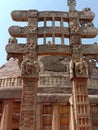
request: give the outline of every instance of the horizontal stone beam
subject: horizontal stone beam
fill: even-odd
[[[55,35],[55,36],[60,37],[61,37],[63,32],[64,36],[64,37],[68,37],[69,39],[70,35],[70,32],[68,27],[63,27],[65,28],[59,27],[54,27],[56,28],[50,27],[45,27],[47,28],[41,27],[40,27],[36,30],[38,30],[37,32],[33,29],[34,28],[30,29],[30,33],[32,33],[32,37],[34,33],[38,33],[37,34],[38,39],[40,37],[44,37],[44,33],[46,37],[52,37],[53,32]],[[27,35],[27,29],[28,31],[27,27],[28,28],[27,26],[23,27],[17,26],[12,26],[9,28],[9,32],[12,37],[25,37],[26,39]],[[81,29],[81,38],[92,38],[96,37],[96,36],[98,33],[98,29],[94,27],[81,27],[80,31]]]
[[[69,93],[66,92],[62,93],[42,93],[40,90],[40,88],[38,88],[37,101],[37,102],[41,103],[39,102],[56,102],[54,101],[59,102],[64,102],[68,103],[69,101],[70,96],[71,98],[71,92]],[[22,87],[16,87],[12,88],[12,87],[10,88],[0,88],[0,99],[11,99],[18,100],[16,99],[21,100]],[[89,90],[89,94],[94,94],[93,90],[94,92],[95,90],[95,95],[89,95],[90,102],[93,103],[98,103],[98,89],[94,90],[96,89],[87,89]],[[58,88],[61,89],[63,88]],[[48,87],[47,89],[49,89]]]
[[[62,17],[64,21],[68,22],[69,20],[68,12],[58,11],[41,11],[39,12],[38,13],[38,21],[44,21],[44,16],[46,19],[47,20],[52,20],[53,17],[55,17],[55,20],[59,20],[60,21]],[[11,15],[13,20],[18,21],[22,21],[27,22],[28,20],[28,12],[31,12],[29,11],[33,12],[35,10],[26,10],[28,11],[24,10],[14,10],[16,11],[12,11]],[[95,15],[92,11],[85,9],[83,11],[79,12],[79,16],[80,20],[91,21],[93,20]],[[34,13],[32,13],[32,17],[34,17]],[[73,16],[74,18],[74,15]]]
[[[71,48],[70,46],[66,45],[51,45],[45,44],[47,45],[42,44],[44,45],[38,45],[37,50],[36,50],[38,55],[61,55],[70,56],[72,55]],[[14,43],[10,44],[7,44],[6,48],[6,52],[13,57],[16,56],[18,59],[18,55],[22,55],[21,56],[25,53],[25,50],[26,44],[19,44]],[[98,45],[96,44],[86,44],[88,45],[84,45],[82,46],[83,52],[82,50],[83,55],[98,55]]]

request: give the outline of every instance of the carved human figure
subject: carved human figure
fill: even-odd
[[[39,72],[40,69],[38,68],[40,68],[38,63],[39,62],[33,59],[31,61],[30,57],[25,57],[25,61],[24,59],[21,66],[21,73],[22,75],[26,75],[37,76]]]
[[[75,9],[76,4],[76,0],[69,0],[67,1],[69,8],[70,11],[74,11]]]
[[[72,60],[70,62],[70,79],[77,77],[83,77],[88,76],[88,67],[87,62],[81,59],[79,59],[81,60],[77,62]]]
[[[37,57],[35,49],[36,49],[36,44],[31,44],[33,43],[29,44],[26,46],[26,56],[24,56],[24,59],[21,66],[21,73],[22,75],[26,75],[37,76],[39,72],[40,69],[39,64],[37,60]]]
[[[75,70],[76,76],[87,76],[88,74],[88,66],[86,61],[82,61],[82,59],[80,62],[76,62],[75,65]]]
[[[9,44],[13,43],[17,43],[18,42],[16,38],[14,37],[10,37],[12,38],[9,38],[8,42]]]

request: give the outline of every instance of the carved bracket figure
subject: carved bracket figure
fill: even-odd
[[[29,43],[31,44],[28,43],[25,50],[26,56],[24,56],[23,61],[21,65],[21,72],[22,76],[29,76],[34,77],[38,77],[40,68],[39,65],[39,64],[37,60],[36,48],[36,44]]]
[[[79,77],[88,77],[88,65],[86,61],[82,60],[78,61],[80,62],[75,62],[72,60],[71,59],[70,66],[70,79],[76,78]]]

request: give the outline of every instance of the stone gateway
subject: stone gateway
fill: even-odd
[[[95,15],[90,8],[85,8],[81,11],[77,11],[75,7],[76,5],[76,0],[66,0],[69,7],[68,12],[58,11],[49,11],[27,10],[18,10],[12,11],[11,16],[14,21],[23,22],[27,22],[29,25],[21,27],[19,26],[13,26],[9,27],[9,34],[11,35],[6,46],[7,58],[8,62],[0,68],[0,130],[98,130],[98,67],[95,65],[98,64],[98,47],[97,43],[91,44],[86,44],[82,43],[82,38],[95,38],[98,33],[98,29],[94,26],[93,21]],[[26,43],[22,44],[18,42],[17,38],[25,38],[27,39]],[[64,42],[66,38],[69,38],[69,45]],[[38,26],[39,22],[44,22],[43,27]],[[43,44],[40,44],[39,39],[43,37]],[[56,39],[58,36],[61,40],[56,44]],[[60,25],[56,26],[56,21],[60,21]],[[68,22],[68,26],[64,27],[64,22]],[[46,23],[51,20],[51,27]],[[47,38],[50,39],[47,43]]]

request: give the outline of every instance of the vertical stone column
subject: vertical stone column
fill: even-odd
[[[13,110],[13,100],[11,99],[6,99],[8,100],[4,100],[3,103],[3,110],[1,119],[0,130],[12,130],[12,124]]]
[[[53,109],[52,122],[52,130],[60,130],[60,121],[59,108],[59,104],[55,103],[53,105]]]
[[[37,86],[38,78],[23,78],[23,88],[22,92],[21,107],[21,113],[20,111],[21,115],[20,120],[20,125],[19,129],[22,130],[35,130],[36,113],[36,109],[37,101],[36,103],[37,93]]]
[[[64,34],[62,34],[61,40],[61,44],[64,45]]]
[[[36,115],[36,130],[41,130],[42,124],[41,125],[42,112],[42,104],[38,103],[40,104],[37,104]]]
[[[37,44],[37,34],[38,20],[38,11],[36,10],[29,10],[28,13],[28,22],[27,35],[27,43],[32,44],[30,43],[34,44]]]
[[[69,16],[69,20],[70,36],[70,43],[72,50],[72,59],[70,63],[70,77],[72,84],[73,105],[74,125],[74,129],[77,130],[92,130],[91,122],[90,111],[90,106],[88,96],[88,83],[87,85],[88,77],[88,66],[86,62],[83,58],[82,51],[81,36],[81,32],[79,20],[78,12],[79,11],[75,10],[76,1],[74,0],[68,0],[69,12],[68,11]],[[71,128],[70,130],[72,130]]]
[[[39,75],[39,65],[37,61],[37,57],[35,49],[35,45],[33,46],[32,44],[32,47],[30,46],[29,56],[27,52],[27,54],[25,58],[22,63],[21,68],[21,73],[23,81],[23,86],[21,102],[20,121],[19,130],[35,130],[36,128],[36,112],[37,98],[36,100],[37,96],[37,90]]]
[[[55,44],[55,19],[53,15],[52,20],[53,31],[52,36],[52,44]]]
[[[73,101],[72,97],[69,98],[70,108],[70,117],[69,130],[75,130],[74,127],[74,117],[73,113],[74,115],[73,108]]]
[[[64,26],[63,19],[63,17],[61,17],[60,26],[61,30]],[[61,40],[61,44],[64,45],[64,35],[62,31]]]
[[[28,21],[27,38],[27,44],[25,50],[25,54],[23,58],[23,61],[21,65],[21,74],[23,81],[23,86],[21,102],[20,120],[19,130],[35,130],[36,128],[36,111],[37,99],[36,101],[37,95],[37,90],[39,75],[39,65],[37,59],[36,49],[37,43],[37,26],[38,22],[37,19],[38,11],[36,10],[29,10],[28,13]]]
[[[72,80],[72,84],[73,90],[72,88],[73,92],[73,102],[74,108],[75,112],[74,110],[75,122],[75,129],[78,130],[85,130],[83,129],[89,130],[93,130],[91,129],[92,127],[91,122],[90,107],[88,96],[87,82],[87,78],[83,78],[79,77],[80,78],[76,78]]]
[[[44,31],[44,38],[43,36],[44,40],[44,44],[46,44],[46,31]],[[44,29],[46,29],[46,17],[44,17]]]

